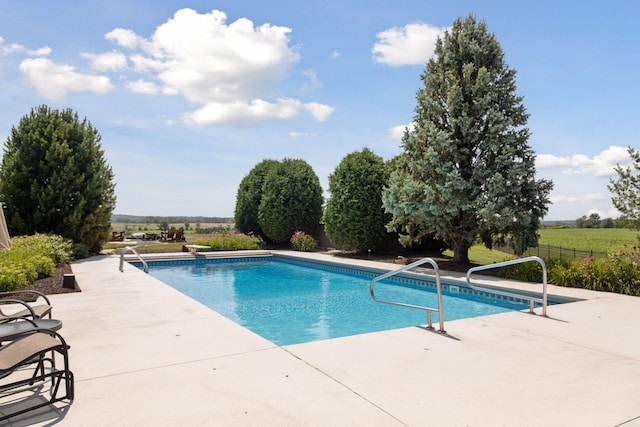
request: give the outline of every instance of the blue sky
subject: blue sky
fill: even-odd
[[[503,47],[507,64],[517,70],[517,91],[529,113],[530,145],[537,154],[537,176],[555,181],[547,220],[573,219],[596,211],[603,217],[617,217],[607,186],[617,164],[628,165],[627,146],[639,147],[636,129],[640,107],[640,37],[635,25],[640,3],[629,1],[596,2],[518,1],[439,1],[417,0],[374,1],[314,0],[189,1],[5,0],[0,6],[0,140],[5,141],[12,127],[35,106],[45,104],[57,109],[71,108],[90,120],[102,135],[102,147],[115,175],[118,214],[233,216],[236,192],[241,179],[262,159],[302,158],[312,166],[326,192],[329,175],[347,154],[368,147],[386,160],[400,153],[400,131],[412,121],[420,78],[437,37],[458,18],[472,14],[485,22]]]

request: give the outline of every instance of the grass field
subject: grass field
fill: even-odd
[[[523,255],[537,255],[543,258],[558,258],[567,257],[581,258],[591,253],[605,255],[610,251],[618,248],[623,245],[634,246],[638,245],[638,231],[626,229],[608,229],[546,228],[539,230],[540,237],[539,249],[532,249]],[[493,250],[489,250],[480,244],[472,246],[469,252],[469,258],[472,263],[483,265],[504,261],[510,258],[509,254]],[[453,250],[444,251],[444,255],[453,256]],[[547,245],[555,248],[548,252]],[[558,248],[562,248],[564,252],[558,252]],[[577,253],[573,253],[574,248]]]
[[[112,230],[117,230],[119,231],[126,230],[126,235],[139,232],[159,233],[158,224],[130,223],[111,223]],[[201,229],[216,228],[221,227],[227,229],[232,229],[235,224],[225,223],[199,223]],[[196,223],[190,223],[188,229],[185,229],[185,234],[187,237],[192,236],[196,236],[195,230],[196,226]],[[185,227],[185,223],[172,223],[168,226],[177,228],[181,227]]]
[[[605,253],[624,244],[634,246],[638,244],[638,234],[637,230],[621,229],[593,228],[545,228],[539,230],[540,238],[539,242],[540,246],[548,245],[582,251],[589,251]]]

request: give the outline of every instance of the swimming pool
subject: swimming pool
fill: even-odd
[[[369,281],[379,273],[344,266],[296,261],[279,257],[260,257],[149,262],[149,274],[218,312],[228,318],[278,345],[287,345],[372,332],[426,324],[426,314],[422,311],[387,305],[374,302],[369,295]],[[443,311],[446,321],[526,309],[528,302],[474,292],[462,286],[443,283]],[[423,279],[395,277],[376,283],[376,295],[380,298],[437,308],[435,284]]]

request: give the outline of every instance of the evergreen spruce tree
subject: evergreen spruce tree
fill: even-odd
[[[80,121],[77,114],[69,109],[62,111],[52,110],[45,106],[40,106],[21,119],[17,127],[13,127],[5,145],[5,151],[0,169],[0,199],[6,206],[8,227],[11,233],[17,235],[29,235],[37,232],[58,234],[85,245],[93,252],[97,252],[110,236],[110,219],[115,203],[113,172],[106,162],[100,144],[101,136],[86,118]]]
[[[547,211],[552,182],[535,179],[534,153],[528,145],[529,131],[526,126],[528,117],[520,96],[516,95],[515,72],[505,64],[503,51],[494,35],[488,33],[486,26],[470,16],[466,20],[458,19],[437,43],[434,57],[430,59],[421,78],[425,86],[418,91],[414,128],[406,130],[402,140],[404,151],[383,195],[384,208],[394,216],[387,228],[401,233],[401,243],[406,246],[416,245],[433,233],[454,250],[454,261],[468,262],[468,250],[479,237],[489,248],[495,240],[509,240],[518,253],[537,243],[537,231],[540,220]]]

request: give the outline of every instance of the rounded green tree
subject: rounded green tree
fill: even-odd
[[[329,190],[331,195],[327,202],[324,216],[325,230],[332,243],[349,248],[361,251],[370,249],[375,250],[389,241],[389,235],[385,226],[391,220],[391,215],[385,213],[382,203],[382,191],[388,180],[389,175],[384,160],[367,148],[361,151],[348,154],[329,177]]]
[[[259,224],[258,211],[262,197],[263,185],[266,175],[272,168],[277,167],[280,163],[279,161],[266,159],[256,165],[242,180],[239,186],[237,193],[235,209],[235,226],[238,231],[247,234],[253,234],[269,241]]]
[[[115,206],[113,172],[106,162],[100,143],[101,137],[86,118],[80,121],[77,114],[69,109],[61,111],[51,109],[46,106],[40,106],[21,119],[17,127],[13,127],[5,145],[5,151],[0,169],[0,199],[6,206],[8,229],[14,235],[29,235],[37,232],[58,234],[85,245],[93,252],[97,252],[109,238],[111,214]]]
[[[425,86],[418,91],[414,128],[406,130],[402,140],[404,151],[383,195],[385,209],[394,216],[388,227],[401,233],[401,241],[408,246],[421,242],[425,237],[433,234],[454,250],[454,260],[468,263],[468,249],[480,237],[489,248],[493,241],[509,240],[518,254],[537,243],[537,230],[541,219],[547,211],[552,183],[546,180],[535,180],[535,155],[528,145],[529,131],[526,126],[528,117],[520,96],[516,95],[515,72],[505,64],[503,52],[495,36],[488,32],[485,24],[470,17],[464,20],[458,19],[436,44],[435,55],[428,63],[421,78]]]
[[[284,159],[282,162],[270,169],[265,177],[262,189],[262,195],[258,211],[259,224],[266,237],[276,243],[288,242],[296,231],[301,231],[314,236],[318,230],[322,213],[323,196],[318,177],[308,163],[300,159]]]

